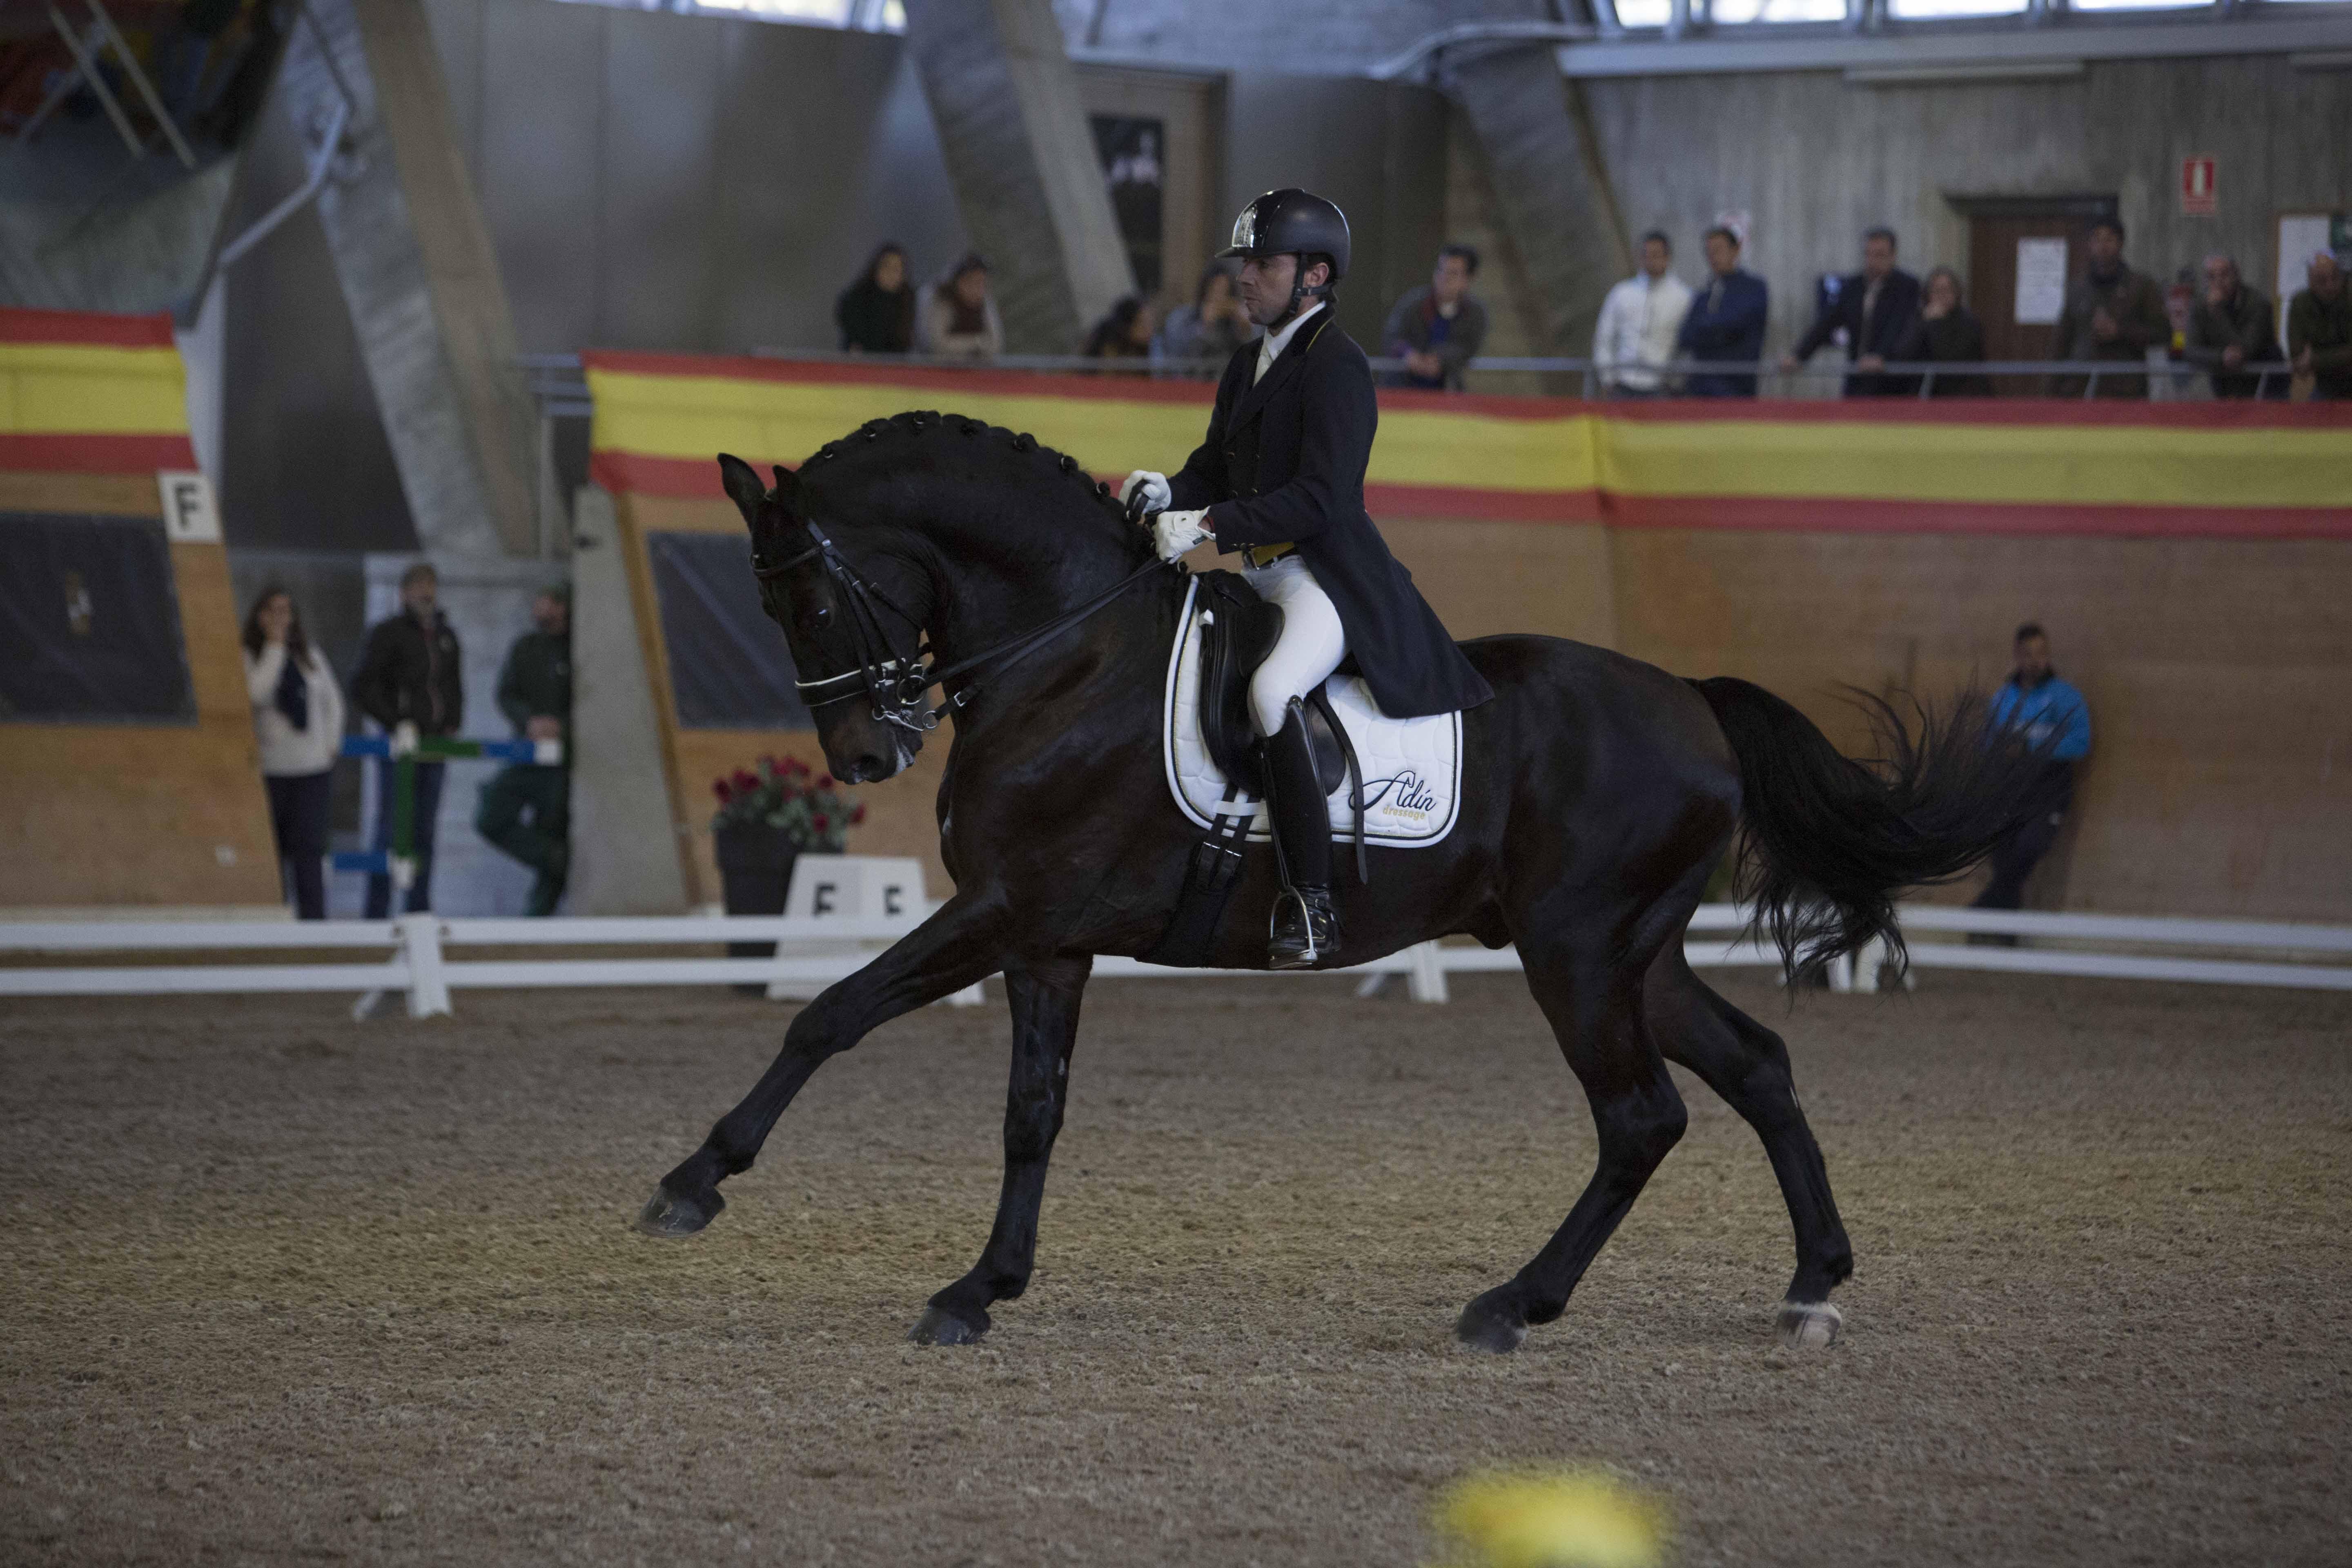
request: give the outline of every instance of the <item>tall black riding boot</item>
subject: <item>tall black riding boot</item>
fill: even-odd
[[[1326,797],[1316,775],[1302,702],[1292,700],[1283,729],[1265,744],[1269,806],[1285,886],[1276,901],[1270,931],[1269,962],[1274,970],[1305,968],[1330,961],[1339,952],[1340,933],[1331,899],[1330,827]]]

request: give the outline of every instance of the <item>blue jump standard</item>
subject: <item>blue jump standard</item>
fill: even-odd
[[[556,763],[561,762],[561,749],[550,743],[550,754],[542,754],[541,743],[528,740],[470,740],[453,737],[420,737],[407,759],[430,762],[477,759],[528,763]],[[333,871],[390,875],[393,855],[384,851],[341,851],[331,856]],[[348,736],[341,743],[341,755],[347,757],[390,757],[394,755],[389,736]],[[396,835],[396,851],[404,851],[410,836],[405,824]]]

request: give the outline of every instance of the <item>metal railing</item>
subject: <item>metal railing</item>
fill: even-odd
[[[1688,395],[1676,385],[1691,377],[1749,377],[1763,386],[1843,383],[1851,379],[1918,380],[1918,387],[1894,395],[1934,398],[1937,378],[2039,377],[2052,384],[2046,392],[2001,394],[2009,398],[2100,397],[2102,382],[2139,379],[2150,399],[2188,397],[2210,377],[2253,381],[2255,398],[2273,396],[2292,383],[2293,368],[2284,361],[2250,363],[2237,370],[2216,372],[2179,361],[2081,360],[1886,362],[1865,370],[1849,363],[1811,363],[1785,371],[1776,358],[1755,361],[1672,361],[1655,364],[1604,362],[1587,357],[1483,356],[1467,363],[1468,373],[1578,377],[1583,397]],[[858,354],[798,349],[754,348],[750,356],[789,363],[960,371],[1017,371],[1132,379],[1213,381],[1223,372],[1225,359],[1183,361],[1099,358],[1076,355],[1002,354],[992,357]],[[551,417],[586,417],[593,411],[577,354],[531,354],[519,357],[544,415]],[[1403,376],[1408,367],[1402,359],[1374,357],[1369,363],[1385,381]],[[1664,379],[1668,386],[1656,391],[1621,384],[1620,378]]]

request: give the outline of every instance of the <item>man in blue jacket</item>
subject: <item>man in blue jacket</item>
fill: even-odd
[[[1740,239],[1731,229],[1719,226],[1706,231],[1705,248],[1713,276],[1696,291],[1676,340],[1679,355],[1696,361],[1740,363],[1752,367],[1761,357],[1769,295],[1765,281],[1739,268]],[[1752,374],[1692,374],[1685,389],[1692,396],[1756,396],[1757,378]]]
[[[2048,749],[2043,776],[2038,785],[2035,814],[1990,853],[1991,880],[1973,907],[2009,910],[2021,909],[2024,885],[2034,867],[2053,844],[2072,802],[2077,766],[2091,750],[2091,724],[2086,704],[2079,689],[2056,676],[2051,665],[2047,637],[2040,624],[2026,623],[2015,633],[2015,673],[1996,693],[1990,710],[1994,729],[2018,736],[2030,747]],[[2003,938],[2002,945],[2014,945],[2014,938]]]

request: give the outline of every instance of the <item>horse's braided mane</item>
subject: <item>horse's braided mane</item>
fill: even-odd
[[[1042,478],[1075,479],[1110,516],[1125,525],[1125,510],[1107,483],[1094,479],[1075,458],[1041,445],[1031,433],[1018,433],[963,416],[926,410],[905,412],[868,422],[848,436],[824,445],[800,467],[803,476],[866,445],[885,439],[935,441],[945,435],[995,445],[1032,458]]]

